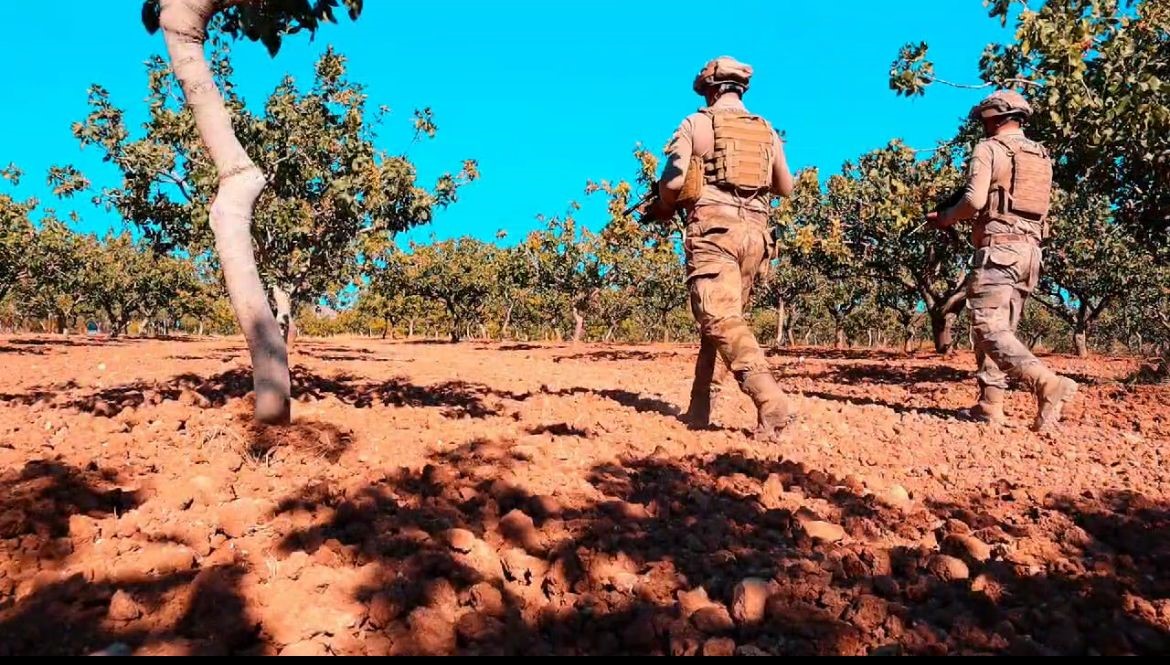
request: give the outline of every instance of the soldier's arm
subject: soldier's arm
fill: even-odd
[[[989,142],[983,141],[976,146],[969,161],[967,178],[962,197],[958,203],[944,211],[940,217],[940,226],[949,227],[962,220],[974,218],[985,206],[987,202],[993,173],[993,154]]]
[[[783,144],[778,135],[774,135],[773,146],[773,150],[775,157],[772,166],[772,188],[773,192],[781,196],[787,197],[791,194],[794,188],[794,183],[792,175],[788,166]]]
[[[688,118],[679,126],[667,147],[667,157],[659,183],[659,199],[656,206],[659,211],[673,211],[676,202],[685,180],[693,149],[692,136],[693,132],[692,121]]]

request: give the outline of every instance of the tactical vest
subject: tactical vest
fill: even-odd
[[[987,234],[991,235],[1007,233],[1031,236],[1039,240],[1047,237],[1047,221],[1051,200],[1052,176],[1052,162],[1046,150],[1042,145],[1021,136],[1008,136],[989,139],[1004,148],[1011,160],[1011,172],[1007,182],[995,182],[988,198],[988,204],[983,213]]]
[[[715,111],[704,108],[703,113],[712,120],[714,139],[713,149],[709,155],[693,155],[678,201],[685,206],[692,205],[699,199],[703,185],[711,185],[749,199],[768,194],[771,182],[774,142],[774,133],[769,123],[761,117],[740,111]]]

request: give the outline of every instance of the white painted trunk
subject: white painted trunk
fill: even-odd
[[[251,225],[254,206],[265,184],[265,177],[248,155],[234,134],[228,110],[214,82],[204,51],[207,26],[216,11],[239,1],[219,0],[162,0],[160,23],[172,65],[194,115],[199,134],[216,166],[220,181],[219,189],[210,207],[210,222],[230,301],[247,342],[252,360],[256,419],[269,424],[284,424],[290,421],[290,380],[286,342],[270,308],[259,275],[252,246]]]

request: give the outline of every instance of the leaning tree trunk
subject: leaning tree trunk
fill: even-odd
[[[510,302],[508,305],[501,329],[500,336],[502,340],[508,339],[509,329],[514,308],[514,303]]]
[[[231,116],[214,82],[204,51],[208,24],[216,12],[241,0],[162,0],[160,22],[171,63],[193,113],[201,139],[215,164],[219,179],[219,189],[210,206],[209,220],[230,301],[247,342],[252,360],[255,397],[255,418],[264,423],[287,424],[291,417],[290,380],[286,342],[269,306],[259,275],[252,246],[251,223],[255,203],[265,185],[265,176],[252,161],[233,132]]]
[[[774,345],[777,348],[781,347],[784,343],[786,324],[786,302],[784,298],[778,298],[776,308],[777,323],[776,328],[776,333]]]
[[[954,349],[953,333],[953,327],[957,316],[937,310],[930,310],[929,316],[933,341],[936,352],[942,355],[949,355]]]

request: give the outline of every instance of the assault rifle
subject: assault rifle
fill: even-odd
[[[659,196],[659,186],[657,180],[651,184],[649,191],[633,205],[626,209],[623,213],[623,217],[628,216],[636,212],[641,212],[641,222],[652,209],[654,204]]]

